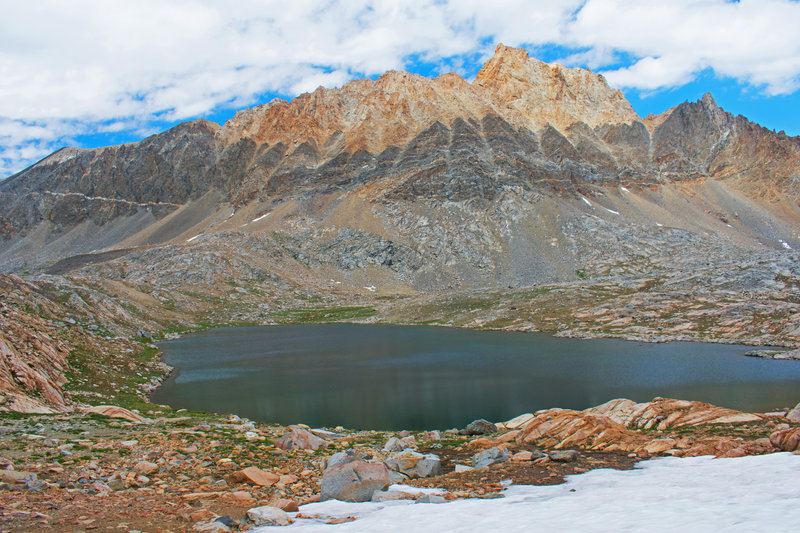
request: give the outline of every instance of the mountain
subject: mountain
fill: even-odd
[[[60,276],[91,285],[124,302],[147,302],[146,317],[192,312],[203,321],[279,322],[303,307],[371,308],[371,320],[541,330],[578,335],[622,335],[648,339],[685,338],[789,344],[800,343],[796,322],[800,297],[800,139],[771,131],[721,109],[710,94],[653,116],[639,117],[622,94],[594,72],[536,61],[524,51],[500,46],[471,83],[452,73],[430,79],[402,72],[388,72],[375,81],[361,80],[244,110],[221,126],[207,121],[190,122],[132,144],[92,149],[65,148],[0,183],[0,269],[63,285]]]

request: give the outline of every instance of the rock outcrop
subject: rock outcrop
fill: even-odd
[[[65,410],[68,402],[64,389],[66,382],[64,374],[68,367],[70,344],[54,336],[55,328],[51,322],[34,313],[13,305],[12,301],[16,299],[27,304],[29,310],[33,311],[32,305],[44,307],[43,312],[50,312],[56,315],[61,314],[54,303],[38,294],[38,287],[15,276],[0,276],[0,374],[0,410],[8,410],[37,413],[48,413]]]
[[[612,400],[599,406],[586,410],[585,412],[606,417],[629,428],[638,429],[654,429],[663,430],[676,427],[706,424],[741,423],[758,421],[764,419],[762,415],[742,412],[724,408],[701,402],[670,399],[666,398],[657,398],[650,402],[638,403],[625,399]]]
[[[714,455],[720,457],[732,457],[764,452],[763,444],[756,443],[746,443],[740,439],[710,436],[705,438],[685,439],[667,436],[654,436],[640,430],[653,430],[664,431],[675,428],[762,422],[766,415],[744,413],[699,402],[657,398],[652,401],[640,404],[625,399],[613,400],[600,406],[581,411],[561,409],[551,409],[536,413],[521,429],[513,431],[515,442],[519,444],[531,444],[556,450],[574,448],[595,451],[634,453],[643,457],[662,454],[684,456]],[[785,445],[789,447],[796,443],[791,435],[778,432],[772,436],[773,446]]]
[[[406,449],[392,454],[383,461],[391,469],[411,478],[421,478],[439,474],[441,463],[440,458],[434,454],[423,454],[410,449]]]
[[[555,449],[581,448],[593,450],[630,452],[640,447],[647,439],[638,432],[631,430],[607,417],[579,411],[560,409],[552,409],[540,413],[526,424],[516,438],[517,443],[532,443],[543,447]]]

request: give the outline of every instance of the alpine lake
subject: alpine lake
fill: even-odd
[[[408,430],[460,428],[477,417],[499,422],[523,413],[554,407],[584,409],[621,397],[643,402],[659,396],[703,401],[752,413],[794,406],[800,399],[800,361],[771,360],[745,356],[752,346],[683,342],[649,343],[609,339],[566,339],[538,333],[483,331],[438,327],[333,324],[216,328],[159,343],[165,362],[177,369],[150,399],[179,408],[236,414],[256,420],[283,424],[304,423],[314,428],[341,426],[358,429]]]

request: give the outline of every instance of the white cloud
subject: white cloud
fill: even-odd
[[[761,87],[769,94],[791,93],[800,87],[800,2],[784,0],[744,0],[734,3],[721,0],[675,0],[659,3],[630,0],[588,0],[573,22],[568,25],[566,42],[579,46],[610,49],[627,52],[639,60],[633,65],[604,72],[609,81],[621,87],[652,89],[672,87],[686,83],[702,70],[710,67],[717,75],[731,77],[743,82]]]
[[[145,130],[154,117],[172,121],[205,115],[219,108],[252,106],[264,92],[292,95],[320,86],[338,86],[349,79],[379,74],[386,70],[407,68],[415,56],[445,68],[461,69],[465,56],[487,58],[497,42],[533,48],[554,43],[578,52],[566,55],[563,61],[600,70],[616,86],[652,90],[684,84],[706,68],[754,86],[768,94],[790,93],[800,87],[800,3],[788,0],[743,0],[737,4],[720,0],[673,0],[655,3],[630,0],[576,0],[556,3],[551,0],[408,0],[238,0],[234,2],[203,0],[70,0],[5,0],[0,25],[0,174],[16,170],[74,136],[111,128]],[[624,55],[634,59],[620,68],[617,61]]]

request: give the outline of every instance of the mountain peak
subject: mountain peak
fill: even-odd
[[[706,92],[702,97],[700,101],[707,106],[712,107],[717,107],[716,101],[715,100],[710,92]]]
[[[494,55],[485,63],[476,76],[475,84],[482,86],[495,80],[503,79],[513,72],[518,72],[522,70],[530,58],[526,50],[513,48],[506,46],[501,43],[497,45]]]
[[[475,85],[491,91],[494,97],[500,100],[502,106],[522,111],[535,126],[542,127],[548,123],[562,130],[575,122],[584,122],[593,127],[605,123],[630,123],[640,119],[621,92],[610,87],[603,76],[585,69],[568,67],[555,63],[546,63],[531,57],[526,51],[498,44],[493,57],[487,61],[476,76]]]

